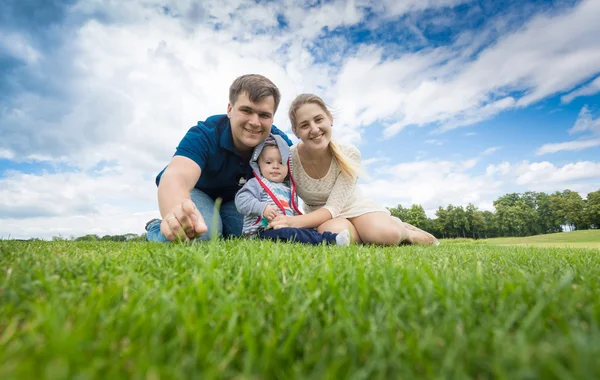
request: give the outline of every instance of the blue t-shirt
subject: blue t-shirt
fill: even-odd
[[[225,115],[215,115],[189,129],[177,147],[175,155],[183,156],[192,159],[201,169],[201,175],[195,187],[215,199],[220,196],[224,202],[233,200],[237,192],[247,180],[253,177],[253,173],[249,163],[243,160],[234,145],[229,118]],[[280,135],[291,147],[292,143],[286,134],[272,125],[271,133]],[[165,167],[155,179],[158,186]]]

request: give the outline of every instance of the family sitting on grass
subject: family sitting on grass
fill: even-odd
[[[350,242],[385,245],[412,244],[439,244],[432,235],[392,216],[386,208],[364,198],[357,184],[360,153],[355,147],[334,142],[331,138],[333,118],[322,99],[312,94],[300,94],[291,104],[289,113],[293,134],[302,141],[294,146],[285,133],[271,124],[280,101],[280,92],[273,82],[264,76],[251,74],[238,77],[230,87],[227,114],[212,116],[189,130],[180,142],[170,163],[157,177],[159,209],[163,219],[154,219],[146,225],[147,239],[151,241],[206,240],[215,233],[219,236],[244,236],[316,244],[327,243],[347,246]],[[222,201],[215,218],[215,201],[219,197]],[[298,196],[303,200],[303,213],[298,208]]]

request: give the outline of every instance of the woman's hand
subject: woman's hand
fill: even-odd
[[[294,222],[295,217],[293,216],[289,216],[278,214],[275,218],[271,220],[267,227],[267,229],[278,229],[282,228],[295,227]]]

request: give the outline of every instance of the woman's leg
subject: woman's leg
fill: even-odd
[[[431,234],[408,223],[402,222],[399,218],[392,216],[392,217],[396,223],[409,230],[409,239],[406,243],[417,244],[424,244],[428,245],[430,244],[439,245],[439,241]]]
[[[355,227],[363,243],[367,244],[396,245],[403,241],[407,240],[409,235],[408,229],[402,228],[395,222],[391,218],[387,213],[381,212],[373,212],[349,219],[350,223]]]
[[[344,231],[344,230],[348,230],[352,238],[352,242],[361,243],[361,238],[354,225],[347,219],[339,217],[327,221],[320,225],[316,230],[320,233],[326,232],[326,231],[338,234]]]
[[[399,219],[391,216],[383,212],[373,212],[349,219],[356,229],[361,238],[362,242],[367,244],[396,245],[400,243],[421,244],[434,244],[436,241],[434,237],[421,230],[410,229]]]

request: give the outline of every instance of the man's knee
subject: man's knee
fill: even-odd
[[[161,219],[154,219],[147,223],[145,228],[147,232],[146,233],[146,240],[153,242],[169,242],[169,240],[161,233],[160,229]]]

